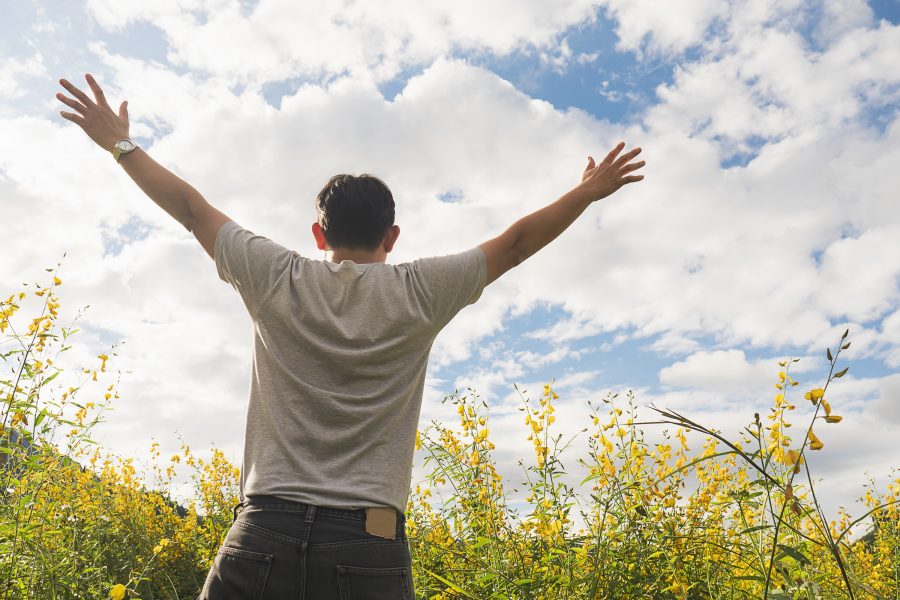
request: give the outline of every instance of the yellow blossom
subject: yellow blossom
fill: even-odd
[[[818,450],[822,448],[823,444],[815,434],[812,430],[809,431],[810,447],[811,450]]]
[[[126,589],[124,585],[120,584],[116,584],[110,591],[110,598],[113,600],[121,600],[125,597]]]
[[[837,423],[841,421],[842,420],[842,416],[834,415],[830,415],[825,417],[825,421],[828,423]]]
[[[823,398],[824,394],[824,389],[820,388],[816,388],[808,392],[804,396],[804,398],[811,401],[815,405],[819,400]]]

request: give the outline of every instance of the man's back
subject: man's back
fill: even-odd
[[[454,255],[422,259],[398,265],[310,260],[230,221],[221,227],[214,246],[218,275],[238,290],[254,322],[254,355],[241,482],[241,495],[271,495],[302,503],[342,508],[390,506],[404,512],[409,489],[415,433],[418,423],[428,355],[437,333],[465,306],[478,300],[486,281],[486,258],[479,247]]]

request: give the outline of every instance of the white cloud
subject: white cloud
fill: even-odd
[[[652,0],[605,0],[604,5],[608,14],[618,22],[617,33],[619,40],[618,47],[622,50],[631,50],[639,53],[645,47],[652,52],[680,52],[703,41],[707,29],[713,20],[726,14],[729,4],[721,0],[684,0],[680,2],[659,2]]]
[[[707,352],[703,351],[697,352],[684,359],[660,370],[659,379],[663,385],[742,396],[757,394],[762,391],[771,389],[777,373],[780,368],[777,363],[785,359],[764,359],[751,362],[747,360],[744,351],[734,349]],[[791,364],[791,372],[804,372],[818,366],[815,360],[801,359],[801,362]]]
[[[171,1],[150,3],[91,1],[91,13],[109,29],[140,19],[160,26],[172,44],[169,58],[186,70],[119,55],[100,41],[91,50],[108,70],[103,82],[110,98],[125,99],[153,157],[174,169],[240,224],[318,259],[309,231],[314,193],[335,172],[375,172],[393,188],[402,235],[390,262],[464,250],[499,234],[515,220],[549,203],[578,181],[588,152],[599,158],[620,138],[644,148],[646,180],[592,206],[558,240],[492,285],[441,334],[434,347],[422,421],[453,415],[437,400],[450,389],[440,369],[476,355],[488,366],[452,383],[471,385],[498,408],[497,443],[507,469],[530,450],[512,429],[521,425],[510,380],[534,380],[530,370],[578,357],[567,342],[608,332],[616,344],[658,336],[650,348],[682,359],[659,371],[661,383],[679,388],[657,395],[638,389],[638,400],[699,411],[714,423],[740,425],[753,414],[734,416],[733,401],[739,391],[772,386],[773,365],[749,359],[742,349],[793,347],[816,356],[848,326],[854,343],[848,354],[900,365],[897,275],[900,172],[900,121],[889,109],[896,100],[899,27],[851,19],[852,29],[821,31],[821,50],[812,50],[790,26],[807,16],[798,4],[695,2],[682,5],[607,3],[618,20],[622,47],[674,54],[701,43],[698,61],[682,62],[673,81],[659,90],[658,104],[630,124],[612,123],[529,97],[490,71],[443,57],[457,49],[500,54],[534,44],[550,54],[566,26],[593,18],[589,2],[456,5],[452,11],[429,4],[403,5],[406,20],[392,19],[393,3],[380,16],[360,2],[341,14],[334,4],[299,22],[311,5],[265,2],[252,12],[233,2]],[[214,266],[187,232],[140,193],[113,161],[66,121],[0,116],[0,184],[11,259],[0,261],[0,281],[32,278],[36,265],[52,266],[65,250],[63,310],[74,313],[67,300],[86,299],[93,305],[83,318],[86,345],[71,362],[91,360],[112,339],[125,339],[117,365],[128,369],[114,422],[97,437],[118,450],[144,453],[147,430],[160,432],[165,452],[173,426],[196,445],[212,442],[239,460],[250,352],[249,322],[236,295],[215,276]],[[830,471],[839,482],[857,481],[860,465],[881,469],[891,460],[879,445],[896,433],[894,379],[848,379],[840,385],[858,416],[828,430],[827,451],[853,456]],[[551,351],[503,355],[504,344],[486,345],[486,335],[510,335],[503,321],[538,307],[563,309],[567,317],[526,337],[554,341]],[[573,401],[560,411],[559,425],[574,433],[584,419],[583,400],[602,397],[591,381],[606,365],[592,362],[558,377]],[[328,81],[305,84],[272,108],[253,83],[323,74]],[[126,244],[116,256],[104,256],[103,238],[136,217],[149,225],[148,237]],[[384,99],[375,84],[413,64],[425,67],[392,102]],[[756,155],[747,165],[723,169],[720,162],[746,151]],[[442,203],[437,196],[452,191],[459,201]],[[21,68],[6,71],[21,85]],[[870,120],[880,110],[883,128]]]
[[[866,0],[825,0],[821,2],[822,10],[814,35],[819,44],[828,45],[844,35],[870,25],[874,16],[873,11]]]
[[[3,91],[3,97],[0,101],[0,115],[5,111],[3,103],[23,95],[22,79],[44,75],[46,70],[41,52],[35,52],[31,57],[22,60],[12,57],[0,57],[0,87]]]
[[[524,46],[542,47],[553,43],[560,32],[570,26],[594,19],[595,0],[562,0],[551,5],[538,0],[486,2],[462,0],[449,5],[438,2],[383,1],[378,4],[332,0],[308,3],[285,0],[263,0],[248,10],[235,0],[175,0],[149,4],[133,1],[88,0],[89,11],[103,27],[120,28],[134,21],[147,20],[164,31],[171,45],[170,60],[193,69],[259,83],[296,77],[349,72],[381,80],[393,78],[405,67],[423,65],[456,50],[494,53],[502,56]]]
[[[874,415],[883,419],[886,424],[895,425],[900,425],[900,374],[895,374],[882,378],[878,383],[878,396],[872,406]]]

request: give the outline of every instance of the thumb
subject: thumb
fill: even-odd
[[[125,120],[128,121],[127,101],[123,101],[120,106],[119,112],[119,116]]]

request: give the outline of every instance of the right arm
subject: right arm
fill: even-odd
[[[621,141],[598,166],[594,164],[594,159],[590,157],[581,183],[554,202],[520,219],[499,236],[479,245],[487,258],[487,274],[486,285],[491,283],[508,270],[518,265],[556,238],[583,213],[591,203],[611,194],[627,183],[643,180],[643,175],[626,175],[644,165],[644,161],[629,163],[641,151],[637,147],[616,159],[625,144]]]

